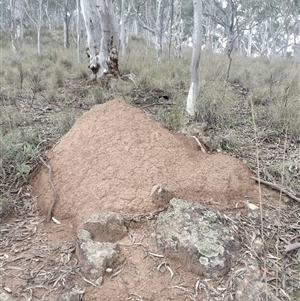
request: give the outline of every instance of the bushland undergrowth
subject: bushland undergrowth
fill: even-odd
[[[28,180],[30,174],[36,166],[45,149],[49,148],[57,139],[69,130],[76,119],[85,110],[96,104],[102,103],[113,98],[120,97],[131,103],[140,105],[143,109],[147,108],[154,118],[171,130],[180,130],[186,123],[185,105],[190,79],[189,68],[191,48],[183,48],[183,59],[168,59],[167,50],[161,64],[157,65],[155,49],[139,38],[131,39],[124,57],[120,59],[120,71],[127,70],[135,75],[135,81],[125,81],[118,79],[105,87],[90,80],[87,60],[82,49],[81,63],[77,62],[75,44],[68,49],[62,49],[62,32],[47,32],[42,39],[42,56],[37,55],[34,33],[28,33],[19,52],[14,54],[10,48],[9,35],[5,34],[1,35],[0,103],[1,107],[0,116],[1,135],[0,144],[1,161],[0,172],[2,194],[11,195],[6,200],[13,199],[15,191]],[[274,143],[281,149],[283,133],[287,132],[290,143],[299,149],[300,137],[300,87],[299,82],[300,78],[299,65],[291,59],[279,58],[271,62],[266,58],[247,58],[236,54],[233,58],[229,81],[225,82],[228,64],[226,55],[203,52],[201,60],[201,90],[198,101],[196,122],[205,123],[209,135],[223,135],[226,143],[222,143],[223,150],[234,153],[247,160],[253,152],[251,131],[252,125],[250,102],[253,102],[260,141]],[[274,177],[278,171],[276,163],[267,168],[267,172]],[[292,162],[288,168],[300,168]],[[291,183],[296,179],[285,176]]]

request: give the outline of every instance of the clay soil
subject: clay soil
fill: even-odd
[[[258,204],[258,188],[246,166],[239,160],[230,156],[221,154],[205,154],[200,151],[194,139],[168,131],[140,110],[120,100],[113,100],[103,104],[97,105],[82,115],[68,133],[49,151],[47,164],[51,167],[50,180],[48,168],[41,164],[40,169],[30,183],[37,198],[38,209],[41,214],[40,218],[22,220],[29,234],[28,248],[18,249],[16,244],[9,257],[11,270],[6,272],[2,285],[10,288],[14,293],[15,300],[29,300],[30,292],[32,300],[55,300],[58,293],[67,288],[72,288],[84,293],[83,300],[99,300],[103,301],[126,300],[197,300],[205,300],[205,291],[199,291],[197,298],[194,288],[199,276],[186,270],[184,262],[164,258],[162,251],[157,249],[151,235],[154,230],[154,219],[145,219],[139,223],[131,221],[130,236],[120,241],[120,260],[104,278],[104,282],[100,288],[94,286],[85,280],[75,267],[79,266],[74,252],[76,245],[76,232],[86,218],[94,212],[113,211],[134,215],[146,214],[157,210],[149,196],[152,187],[160,182],[174,192],[175,196],[191,201],[195,201],[230,215],[245,207],[246,202]],[[53,215],[61,224],[45,223],[44,219],[48,213],[50,205],[55,200]],[[22,264],[30,269],[27,276],[17,279],[18,269]],[[55,193],[51,185],[51,181],[55,188]],[[53,281],[46,281],[52,277]]]
[[[201,202],[207,205],[222,211],[232,209],[247,199],[254,203],[258,200],[257,187],[247,167],[237,159],[227,155],[217,154],[210,155],[202,153],[198,148],[194,139],[168,131],[140,110],[120,100],[113,100],[101,105],[95,106],[78,120],[69,132],[61,138],[48,155],[48,162],[52,170],[51,178],[56,189],[58,198],[53,211],[54,217],[61,221],[68,220],[76,229],[92,213],[102,211],[116,211],[136,214],[149,212],[155,209],[150,197],[151,188],[158,183],[162,183],[174,192],[175,196],[188,200]],[[49,170],[43,166],[31,183],[38,198],[39,211],[46,215],[54,197],[54,193],[49,181]]]

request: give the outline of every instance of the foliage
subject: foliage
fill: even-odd
[[[32,162],[36,161],[39,155],[38,146],[39,142],[37,134],[33,128],[29,128],[26,130],[22,130],[16,129],[8,133],[3,135],[0,140],[0,148],[2,168],[2,172],[1,177],[7,181],[10,180],[13,184],[17,181],[26,182],[29,174],[31,170],[31,166]]]
[[[233,91],[231,87],[225,86],[223,82],[213,81],[205,81],[201,88],[197,109],[198,113],[197,120],[206,123],[211,127],[223,127],[228,126],[234,122],[232,111],[237,102],[237,98]]]
[[[76,114],[76,112],[72,109],[65,109],[60,112],[56,113],[53,117],[53,121],[56,126],[58,132],[61,136],[68,132],[75,122],[77,117]]]

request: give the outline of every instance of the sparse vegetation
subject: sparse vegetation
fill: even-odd
[[[100,104],[114,97],[121,97],[129,102],[144,105],[167,129],[178,130],[186,123],[184,109],[190,81],[189,64],[190,48],[183,48],[183,60],[167,59],[167,53],[163,53],[162,63],[158,66],[155,49],[147,45],[141,38],[131,38],[126,55],[120,63],[120,70],[127,70],[135,74],[135,82],[119,82],[104,87],[89,80],[89,75],[85,59],[78,65],[74,50],[66,50],[48,46],[43,40],[44,54],[40,57],[36,56],[33,43],[36,36],[27,32],[21,54],[12,54],[9,49],[2,48],[2,62],[1,93],[2,108],[1,117],[2,141],[2,149],[17,139],[17,145],[25,148],[24,162],[15,162],[15,172],[24,179],[31,169],[26,166],[27,151],[33,150],[43,139],[41,133],[32,144],[28,143],[28,134],[24,135],[29,128],[38,131],[51,132],[51,143],[68,131],[82,111],[95,104]],[[241,138],[237,133],[233,134],[231,130],[240,127],[252,128],[250,101],[253,101],[261,141],[273,142],[286,131],[289,138],[299,141],[300,129],[300,107],[299,66],[291,59],[278,59],[270,62],[265,58],[247,58],[239,56],[233,56],[231,75],[228,83],[225,82],[227,67],[226,57],[221,54],[203,53],[201,63],[201,91],[198,101],[196,121],[207,125],[209,131],[221,131],[227,143],[223,148],[230,152],[239,149],[241,157],[252,152],[251,142]],[[46,34],[43,38],[53,41],[60,41],[59,32],[55,31]],[[20,152],[19,147],[11,148],[10,160]],[[2,166],[6,166],[8,157],[2,156]],[[270,174],[275,173],[270,168]],[[15,131],[21,131],[18,135]]]
[[[300,141],[300,87],[299,83],[300,67],[291,59],[278,59],[271,62],[264,58],[248,58],[234,55],[229,79],[226,83],[227,62],[224,54],[203,53],[201,64],[201,84],[195,120],[189,120],[184,110],[190,82],[189,65],[190,48],[183,48],[183,60],[168,59],[167,53],[163,53],[162,63],[158,66],[155,49],[138,38],[131,39],[126,55],[120,62],[120,72],[127,70],[135,75],[132,80],[115,79],[114,84],[101,86],[99,82],[91,81],[86,59],[77,64],[75,49],[64,50],[48,45],[49,41],[61,39],[60,33],[56,32],[49,33],[43,37],[44,55],[37,58],[35,48],[35,34],[26,33],[26,43],[21,53],[15,54],[7,48],[2,48],[2,65],[0,81],[0,127],[0,180],[0,218],[11,211],[15,205],[15,195],[28,178],[39,162],[39,157],[63,135],[68,132],[76,120],[85,110],[114,98],[121,98],[132,104],[139,106],[167,128],[174,131],[180,131],[189,122],[203,123],[208,137],[220,136],[220,150],[239,157],[254,171],[256,170],[255,145],[251,107],[252,101],[257,130],[257,139],[260,153],[261,177],[274,182],[283,180],[287,187],[296,194],[300,193],[299,177],[300,165],[299,157]],[[282,163],[284,155],[284,143],[287,143],[286,161]],[[3,34],[1,45],[5,45],[4,39],[9,39]]]

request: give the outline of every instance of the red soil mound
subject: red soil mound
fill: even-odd
[[[254,181],[250,179],[251,174],[247,167],[237,159],[222,154],[210,155],[201,153],[193,139],[169,131],[153,120],[140,110],[120,100],[113,100],[101,105],[97,105],[87,112],[77,121],[69,132],[61,138],[59,142],[49,153],[49,163],[52,168],[52,180],[58,192],[58,197],[53,214],[58,219],[69,219],[77,226],[92,213],[107,210],[136,213],[143,213],[155,209],[151,201],[149,195],[153,185],[162,183],[174,192],[176,196],[189,200],[209,203],[218,209],[233,207],[247,196],[255,200],[257,190]],[[46,214],[53,199],[53,195],[48,179],[48,170],[43,166],[31,183],[38,198],[39,209]]]

